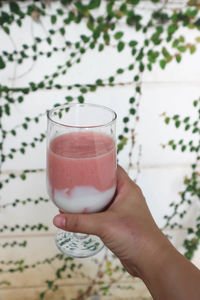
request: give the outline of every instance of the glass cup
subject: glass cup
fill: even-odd
[[[47,188],[49,196],[57,207],[63,212],[88,214],[103,211],[112,200],[116,189],[116,150],[115,141],[116,113],[109,108],[103,106],[91,104],[68,104],[55,107],[47,113],[48,120],[47,133]],[[76,257],[89,257],[99,252],[104,246],[100,238],[96,236],[79,233],[75,233],[59,230],[56,236],[56,244],[60,251],[69,256]]]

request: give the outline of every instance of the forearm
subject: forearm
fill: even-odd
[[[155,253],[155,257],[149,257],[149,261],[146,261],[145,265],[141,265],[140,272],[140,276],[148,288],[152,295],[154,300],[186,300],[190,299],[195,300],[200,300],[200,271],[191,263],[174,248],[168,241],[163,241],[162,248],[160,249],[160,253]]]

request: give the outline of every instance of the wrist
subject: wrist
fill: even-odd
[[[169,260],[176,252],[175,248],[173,246],[165,236],[159,229],[158,232],[154,234],[154,237],[150,236],[146,239],[141,252],[140,259],[139,259],[136,267],[138,271],[139,276],[144,282],[147,281],[151,280],[151,276],[155,277],[160,276],[160,272],[165,268]]]

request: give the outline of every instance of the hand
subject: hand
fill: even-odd
[[[140,188],[132,181],[121,167],[118,167],[117,174],[117,190],[113,202],[107,210],[103,212],[92,214],[77,214],[61,213],[54,218],[54,224],[61,229],[76,232],[92,234],[98,235],[103,241],[106,246],[116,255],[129,273],[134,276],[139,276],[145,283],[152,295],[154,300],[200,300],[200,271],[174,248],[172,245],[159,229],[155,223],[152,217]]]
[[[152,217],[140,188],[132,181],[121,167],[118,167],[117,172],[117,188],[116,195],[113,202],[107,210],[103,212],[92,214],[76,214],[62,213],[54,218],[54,225],[64,230],[75,232],[85,233],[98,235],[103,241],[106,246],[119,258],[121,262],[130,274],[140,276],[140,264],[147,262],[149,256],[151,259],[151,263],[153,257],[157,258],[159,252],[162,245],[168,243],[167,239],[161,234]],[[157,243],[159,239],[161,242]]]

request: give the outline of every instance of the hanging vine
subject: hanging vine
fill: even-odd
[[[63,101],[54,103],[55,106],[75,101],[83,103],[88,95],[106,87],[113,88],[117,86],[130,86],[133,92],[130,98],[125,100],[130,104],[128,110],[122,119],[123,127],[118,137],[118,154],[128,148],[129,170],[133,167],[140,171],[140,159],[142,152],[142,145],[138,146],[137,125],[140,120],[140,106],[142,99],[143,73],[152,71],[155,65],[164,70],[173,61],[180,63],[186,53],[194,54],[198,49],[200,41],[200,6],[198,0],[191,0],[183,7],[174,9],[169,7],[170,1],[152,0],[148,16],[148,20],[144,19],[144,13],[140,6],[143,0],[111,0],[107,1],[99,0],[81,1],[63,0],[56,1],[57,5],[50,10],[50,1],[0,1],[0,22],[1,34],[7,35],[13,46],[13,50],[0,50],[0,70],[3,71],[11,65],[23,65],[27,61],[32,62],[32,67],[42,57],[50,61],[55,53],[67,53],[66,58],[50,73],[46,74],[38,81],[31,81],[25,86],[16,87],[0,84],[0,157],[1,161],[0,174],[0,189],[4,188],[13,180],[19,178],[25,181],[30,174],[41,172],[44,169],[26,169],[17,173],[12,172],[2,177],[3,166],[5,162],[15,159],[16,155],[26,155],[27,149],[35,148],[46,139],[45,131],[29,140],[25,139],[16,147],[17,132],[21,130],[25,133],[43,119],[48,109],[36,115],[23,117],[18,125],[8,128],[6,125],[12,115],[15,106],[25,102],[27,97],[38,91],[47,90],[63,90],[65,94]],[[83,264],[77,264],[74,259],[58,254],[43,261],[38,261],[31,265],[26,264],[24,260],[14,261],[0,261],[1,286],[11,284],[2,278],[4,273],[23,272],[30,268],[35,268],[39,265],[48,264],[59,262],[60,267],[55,270],[55,279],[46,280],[46,289],[40,293],[40,299],[45,298],[48,292],[55,292],[59,287],[59,280],[63,278],[71,278],[73,274],[77,274],[88,279],[90,283],[86,289],[78,292],[76,299],[85,299],[90,295],[97,293],[101,295],[106,295],[110,293],[112,285],[118,282],[125,275],[125,270],[110,258],[106,252],[102,263],[94,262],[98,264],[95,281],[81,270]],[[199,161],[200,139],[195,143],[192,138],[188,143],[182,139],[178,141],[172,140],[163,148],[169,147],[173,150],[179,149],[183,152],[187,151],[194,152],[194,162],[191,166],[191,175],[183,179],[185,188],[180,194],[180,200],[171,203],[172,211],[171,215],[165,216],[166,223],[163,229],[181,227],[189,206],[200,200],[200,184]],[[67,78],[69,70],[82,62],[87,53],[95,51],[102,52],[108,47],[112,47],[113,52],[122,53],[125,49],[131,54],[131,60],[128,65],[120,66],[106,78],[97,77],[94,81],[86,83],[79,82],[65,85],[60,83],[62,78]],[[33,43],[27,43],[25,39],[23,44],[17,48],[13,36],[13,27],[23,29],[28,18],[42,26],[44,19],[49,25],[47,31],[45,28],[45,35],[33,35]],[[163,115],[166,124],[173,123],[176,129],[183,127],[185,131],[190,131],[192,136],[199,136],[200,108],[200,100],[195,100],[193,104],[197,114],[196,121],[191,121],[191,116],[180,116],[178,111],[174,116]],[[200,242],[200,215],[196,217],[195,226],[187,228],[188,233],[183,242],[187,259],[192,258]],[[35,199],[15,199],[11,202],[0,204],[0,213],[15,207],[32,204],[37,205],[48,203],[49,199],[42,196]],[[42,223],[37,224],[17,224],[12,226],[2,225],[0,229],[0,233],[17,231],[49,231],[48,226]],[[78,24],[84,29],[77,40],[69,40],[66,29],[72,24]],[[28,241],[15,241],[1,243],[0,247],[27,247]],[[140,38],[133,34],[133,38],[127,41],[124,29],[121,25],[125,23],[135,33],[140,32]],[[195,39],[191,42],[181,32],[182,28],[195,31],[196,35]],[[12,148],[5,152],[4,146],[8,137],[12,137]],[[59,47],[54,45],[54,39],[57,35],[64,41]],[[138,151],[138,162],[133,161],[132,153],[136,147]],[[130,73],[132,80],[124,82],[122,75]],[[121,289],[125,288],[131,289],[131,286],[117,285]],[[105,285],[104,279],[106,275],[109,279]],[[111,278],[115,272],[116,279]],[[71,92],[76,90],[76,96]],[[23,77],[26,73],[19,75]],[[16,80],[14,75],[12,80]]]

